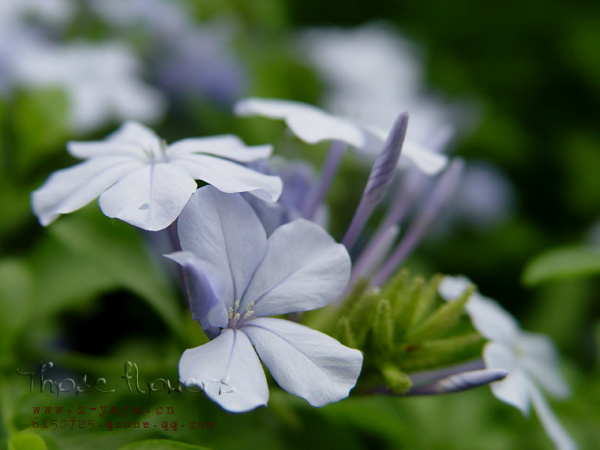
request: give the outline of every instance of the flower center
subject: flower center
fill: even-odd
[[[243,316],[239,313],[240,301],[236,300],[233,307],[228,308],[228,321],[227,328],[237,328],[242,325],[245,321],[253,316],[254,312],[252,309],[254,305],[254,302],[250,302],[247,306]]]
[[[168,144],[163,138],[159,142],[159,146],[158,148],[153,145],[147,148],[143,148],[143,151],[146,156],[151,164],[158,162],[167,162],[166,155],[166,151]]]

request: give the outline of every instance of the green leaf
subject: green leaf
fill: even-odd
[[[171,450],[169,449],[178,450],[210,450],[206,447],[189,444],[182,442],[163,439],[151,439],[153,440],[148,440],[131,443],[121,447],[119,450]]]
[[[592,275],[600,273],[600,251],[589,247],[575,246],[555,249],[543,253],[532,260],[525,269],[523,275],[523,282],[527,285],[531,286],[550,281],[567,279]]]
[[[7,259],[0,262],[0,359],[6,356],[8,348],[19,330],[26,322],[29,316],[32,296],[32,289],[31,291],[32,279],[31,274],[27,266],[22,262],[18,260]]]
[[[44,440],[40,436],[33,432],[29,431],[24,431],[14,436],[10,439],[8,444],[10,450],[45,450],[48,448]]]
[[[63,147],[68,134],[68,121],[69,101],[64,91],[53,88],[30,91],[20,91],[16,94],[11,115],[12,119],[11,127],[16,139],[15,146],[18,150],[13,153],[14,161],[19,170],[27,170],[42,157]]]
[[[35,274],[35,291],[36,307],[33,313],[35,319],[47,318],[65,309],[77,308],[90,302],[102,293],[119,288],[118,280],[101,270],[90,259],[74,253],[53,239],[46,239],[37,248],[31,259],[32,268]]]
[[[6,173],[0,173],[0,205],[0,217],[3,219],[0,222],[0,241],[4,247],[8,247],[19,248],[19,241],[10,233],[21,231],[23,225],[26,221],[31,220],[32,215],[31,211],[30,200],[31,193],[28,187],[19,186],[11,181]]]
[[[77,214],[62,218],[49,228],[50,233],[60,242],[73,253],[85,259],[117,283],[138,295],[148,303],[171,328],[175,335],[182,338],[183,322],[177,295],[166,276],[158,271],[135,228],[119,221],[112,221],[102,216],[88,217],[81,212]]]

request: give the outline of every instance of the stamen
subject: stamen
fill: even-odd
[[[233,317],[234,322],[237,322],[240,318],[240,314],[238,313],[236,313]]]
[[[233,308],[231,307],[229,307],[228,312],[228,319],[232,319],[233,317]]]
[[[247,305],[246,310],[246,311],[250,311],[254,306],[254,301],[252,301]]]
[[[247,319],[253,315],[254,313],[254,311],[250,310],[246,312],[243,318],[246,319]]]

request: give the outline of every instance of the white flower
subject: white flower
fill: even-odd
[[[298,102],[278,99],[269,99],[249,98],[239,101],[235,106],[235,113],[242,116],[260,115],[275,119],[283,119],[295,135],[304,141],[311,144],[328,140],[335,140],[344,142],[356,149],[358,153],[371,159],[375,159],[380,153],[387,136],[387,131],[368,126],[362,126],[348,119],[331,115],[314,106]],[[436,174],[447,165],[448,159],[445,155],[438,154],[415,143],[404,141],[400,162],[405,164],[407,160],[411,162],[426,174]]]
[[[399,108],[410,111],[411,121],[406,140],[428,147],[432,142],[432,138],[447,128],[461,127],[466,121],[464,107],[449,103],[430,91],[425,83],[425,70],[422,54],[418,46],[398,34],[394,28],[382,22],[370,23],[354,28],[321,27],[302,32],[298,39],[304,52],[323,78],[327,87],[324,102],[325,109],[359,119],[363,123],[371,124],[383,129],[389,129],[399,112]]]
[[[228,411],[237,412],[247,411],[268,403],[268,386],[260,361],[264,363],[277,383],[288,392],[303,397],[314,407],[344,399],[355,384],[362,365],[362,354],[357,350],[347,348],[331,337],[290,321],[265,316],[315,309],[327,305],[343,292],[349,279],[350,261],[347,251],[316,224],[300,219],[277,228],[268,238],[256,214],[240,195],[227,195],[207,185],[194,194],[178,220],[178,230],[182,251],[167,256],[185,267],[191,301],[192,316],[213,339],[205,345],[184,351],[179,364],[180,378],[187,384],[200,386],[210,398]]]
[[[71,0],[2,0],[0,3],[0,25],[2,28],[14,26],[21,28],[27,26],[27,19],[36,18],[46,24],[58,26],[64,25],[67,21],[71,19],[75,10],[75,6]]]
[[[129,29],[136,28],[156,34],[160,38],[174,38],[184,32],[190,31],[193,27],[193,23],[190,12],[183,2],[175,2],[168,0],[89,0],[90,8],[109,24],[117,28]]]
[[[458,222],[466,224],[477,229],[491,228],[504,222],[511,214],[515,207],[515,194],[513,185],[507,176],[501,169],[490,163],[483,161],[469,161],[465,168],[463,178],[456,194],[448,207],[448,213],[445,219],[445,227]]]
[[[101,209],[107,216],[117,218],[144,229],[154,231],[166,228],[175,220],[197,187],[195,180],[199,179],[213,185],[224,192],[250,192],[263,199],[276,200],[281,193],[282,183],[278,177],[261,174],[229,160],[247,162],[270,156],[271,146],[246,147],[240,139],[232,135],[184,139],[167,146],[152,130],[136,122],[128,122],[103,141],[87,142],[68,142],[67,149],[73,156],[87,160],[75,166],[55,172],[32,196],[33,210],[43,225],[48,225],[60,215],[72,212],[86,205],[98,196]]]
[[[60,46],[48,44],[24,47],[25,51],[14,58],[9,69],[11,82],[16,85],[31,87],[58,87],[64,89],[70,103],[70,123],[76,133],[87,133],[112,121],[133,120],[153,123],[163,115],[166,104],[165,100],[159,92],[139,79],[140,63],[130,49],[119,43],[95,45],[78,42]]]
[[[553,396],[563,398],[569,394],[569,388],[558,370],[557,353],[552,341],[546,336],[522,331],[517,321],[495,301],[475,292],[468,301],[466,308],[474,326],[480,334],[490,341],[485,345],[483,356],[486,367],[505,369],[509,374],[505,379],[491,384],[492,393],[499,399],[519,409],[527,416],[532,403],[544,428],[558,449],[575,449],[576,445],[558,421],[544,397],[538,386],[542,387]],[[466,277],[446,277],[439,286],[440,295],[447,300],[454,300],[463,293],[471,283]]]

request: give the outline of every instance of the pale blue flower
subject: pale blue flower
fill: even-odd
[[[302,219],[281,226],[268,237],[254,211],[239,194],[225,194],[207,185],[194,194],[178,219],[178,230],[182,251],[167,256],[185,268],[193,317],[213,339],[205,345],[184,351],[179,364],[180,378],[187,384],[202,387],[206,395],[228,411],[237,412],[248,411],[268,402],[268,386],[260,361],[264,363],[277,383],[286,391],[304,398],[314,407],[344,399],[355,384],[362,365],[362,355],[359,351],[347,348],[331,337],[293,322],[265,316],[316,309],[331,303],[346,288],[350,271],[350,261],[347,251],[316,224]]]
[[[82,134],[88,133],[116,120],[134,120],[148,123],[155,122],[164,115],[166,108],[166,100],[160,92],[141,80],[140,74],[142,69],[141,62],[129,47],[119,42],[111,42],[96,44],[81,42],[72,42],[64,45],[44,44],[25,46],[12,60],[8,70],[11,83],[15,86],[34,88],[58,87],[66,92],[69,102],[69,122],[74,132]]]
[[[379,21],[351,28],[327,27],[317,27],[302,31],[298,37],[301,49],[323,80],[326,87],[322,101],[325,108],[354,118],[361,122],[387,130],[392,124],[400,110],[408,110],[411,117],[406,137],[407,142],[430,148],[439,134],[453,130],[460,132],[473,123],[472,108],[465,99],[453,100],[442,98],[426,84],[423,50],[418,44],[398,34],[394,28],[384,22]]]
[[[76,7],[75,3],[70,0],[3,0],[0,3],[0,28],[6,29],[10,27],[23,28],[29,27],[28,23],[34,18],[40,21],[45,25],[52,25],[58,27],[64,26],[70,20],[74,14]]]
[[[235,162],[248,162],[269,156],[271,152],[271,146],[246,147],[240,139],[232,135],[184,139],[167,146],[152,130],[136,122],[128,122],[103,141],[85,142],[69,142],[67,148],[73,156],[86,160],[78,165],[55,172],[32,196],[33,210],[43,225],[49,224],[61,214],[69,213],[84,206],[99,196],[99,204],[104,214],[110,217],[117,218],[149,231],[157,231],[167,227],[175,220],[197,187],[196,179],[202,180],[225,192],[249,192],[266,200],[276,200],[281,193],[282,185],[280,178],[259,173]]]
[[[345,118],[332,115],[314,106],[298,102],[278,99],[249,98],[239,101],[235,106],[235,113],[242,116],[249,116],[258,115],[274,119],[282,119],[296,136],[306,142],[312,144],[323,141],[341,141],[351,146],[360,154],[370,159],[375,159],[380,153],[388,134],[386,130],[370,126],[364,126]],[[430,150],[417,143],[408,141],[404,142],[400,161],[400,165],[411,163],[425,173],[430,175],[437,174],[445,168],[448,162],[448,157]]]
[[[469,298],[465,308],[478,332],[490,341],[484,347],[483,357],[486,367],[505,369],[508,373],[507,377],[490,385],[493,393],[498,399],[517,408],[526,416],[533,404],[539,419],[558,450],[571,450],[578,447],[561,425],[541,392],[540,386],[555,397],[564,398],[569,394],[569,388],[559,371],[557,352],[551,340],[545,335],[522,331],[517,321],[495,301],[476,292]],[[439,289],[441,296],[447,300],[457,299],[472,283],[465,277],[445,277],[441,283]]]

